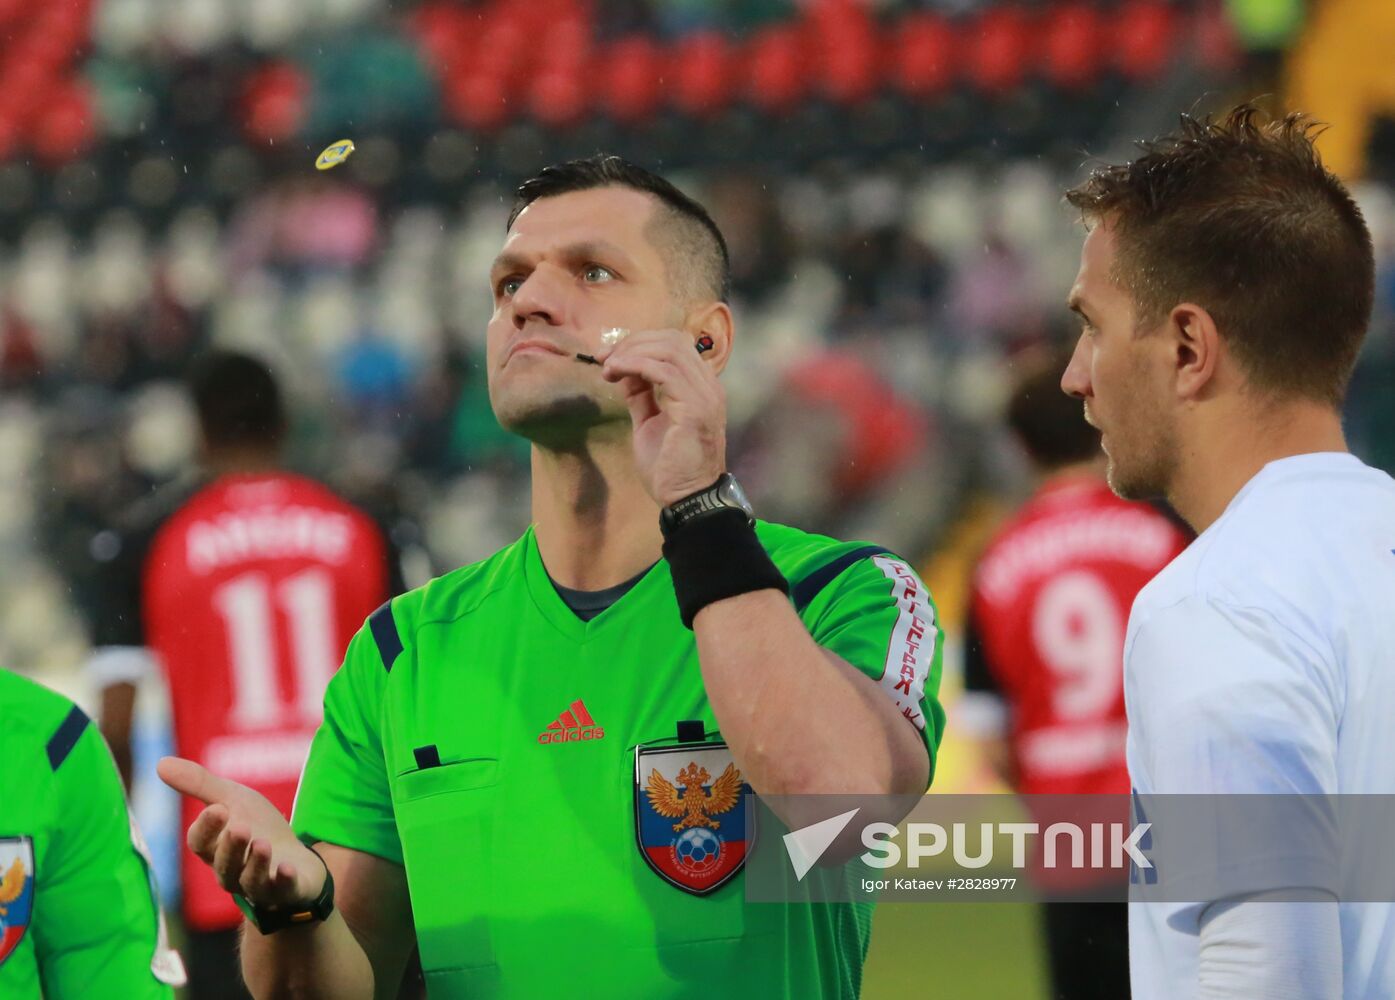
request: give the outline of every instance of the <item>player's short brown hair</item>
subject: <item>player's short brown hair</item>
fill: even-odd
[[[1324,168],[1313,142],[1318,125],[1300,113],[1262,122],[1254,106],[1241,105],[1219,120],[1183,116],[1178,131],[1139,146],[1143,154],[1129,163],[1101,167],[1065,196],[1091,224],[1108,223],[1117,233],[1118,261],[1114,279],[1133,296],[1140,329],[1155,326],[1175,304],[1189,300],[1207,309],[1255,388],[1267,394],[1340,404],[1370,318],[1374,293],[1374,259],[1370,235],[1361,212],[1340,180]]]

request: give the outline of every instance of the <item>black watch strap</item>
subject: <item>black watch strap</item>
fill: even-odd
[[[235,902],[246,918],[264,936],[289,927],[327,920],[334,908],[334,884],[331,871],[321,855],[316,851],[310,838],[301,837],[301,841],[324,864],[325,878],[321,891],[313,901],[286,907],[270,908],[254,905],[238,893],[231,894]]]

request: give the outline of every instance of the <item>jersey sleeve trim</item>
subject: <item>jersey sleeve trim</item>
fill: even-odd
[[[886,548],[874,545],[867,545],[845,553],[824,566],[806,576],[792,588],[791,597],[797,612],[802,614],[822,590],[853,564],[870,556],[891,554]]]
[[[387,601],[368,618],[370,630],[380,655],[385,671],[390,673],[395,660],[402,652],[404,647],[398,633],[391,609],[391,601]]]
[[[897,617],[888,640],[883,670],[878,682],[882,688],[902,710],[904,716],[923,732],[928,720],[919,707],[926,701],[925,688],[931,677],[939,636],[939,628],[934,607],[929,600],[928,590],[908,563],[891,554],[873,556],[874,563],[890,583],[897,610]]]
[[[47,744],[46,749],[49,762],[52,770],[56,771],[67,758],[77,743],[90,721],[88,717],[78,706],[74,705]]]

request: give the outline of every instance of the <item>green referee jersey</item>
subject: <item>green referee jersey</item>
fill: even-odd
[[[118,773],[103,738],[80,709],[59,694],[8,671],[0,670],[0,758],[4,763],[3,791],[0,795],[0,997],[12,1000],[106,997],[138,1000],[173,997],[170,984],[184,982],[179,957],[162,946],[163,929],[143,843],[129,815]]]
[[[546,574],[531,530],[512,546],[389,602],[357,634],[327,692],[324,722],[312,745],[293,815],[296,832],[405,865],[423,968],[433,999],[462,997],[855,997],[870,930],[870,905],[745,905],[740,871],[707,890],[681,887],[647,859],[637,831],[636,748],[673,746],[677,721],[700,720],[709,734],[718,727],[703,686],[693,634],[681,625],[668,566],[661,560],[613,605],[586,623],[565,605]],[[923,735],[933,762],[945,719],[937,699],[942,637],[926,590],[905,562],[874,546],[844,543],[761,522],[757,535],[792,586],[791,599],[814,639],[872,677]],[[686,777],[710,804],[721,797],[718,751],[647,758],[642,774],[675,808],[654,819],[684,822],[675,789]],[[700,867],[708,830],[693,829],[686,843],[651,852],[662,861]],[[701,781],[679,764],[711,763]]]

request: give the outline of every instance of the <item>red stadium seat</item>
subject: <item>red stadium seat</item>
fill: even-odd
[[[461,74],[447,80],[444,94],[446,108],[453,121],[478,131],[492,131],[506,122],[513,112],[507,101],[508,91],[501,76],[487,71],[476,71]]]
[[[580,121],[591,108],[592,92],[588,73],[583,66],[565,66],[555,67],[550,65],[533,79],[529,91],[529,114],[542,124],[554,127],[568,127]]]
[[[1103,22],[1096,7],[1086,3],[1072,2],[1054,7],[1046,16],[1042,32],[1043,70],[1048,80],[1058,87],[1068,90],[1083,90],[1095,81],[1103,67],[1106,52]]]
[[[565,127],[575,124],[590,110],[594,99],[592,79],[598,64],[594,58],[591,28],[585,21],[577,17],[567,17],[547,25],[538,48],[538,57],[524,59],[525,67],[537,67],[536,72],[524,69],[527,81],[529,113],[539,122],[553,127]]]
[[[51,165],[67,162],[84,152],[93,142],[96,130],[95,111],[91,95],[85,84],[79,80],[69,80],[52,91],[48,96],[33,133],[33,148],[39,158]]]
[[[245,81],[241,102],[243,130],[252,141],[261,143],[288,139],[296,133],[303,123],[310,86],[303,72],[295,65],[286,61],[272,61],[255,70]]]
[[[416,42],[426,62],[441,78],[453,71],[472,38],[481,31],[484,22],[482,13],[477,9],[468,10],[447,2],[425,3],[411,13],[406,20],[407,29]]]
[[[754,35],[747,50],[746,85],[747,95],[753,104],[766,112],[777,113],[788,110],[809,92],[811,81],[809,73],[810,65],[800,32],[796,26],[785,24],[766,27]]]
[[[812,44],[817,53],[818,74],[823,92],[835,101],[847,104],[857,103],[869,97],[880,83],[880,63],[876,28],[866,8],[842,2],[833,4],[825,3],[815,8],[810,17]]]
[[[470,52],[460,59],[460,65],[465,72],[495,74],[511,84],[519,73],[522,58],[529,45],[529,37],[522,27],[512,21],[495,21],[475,40],[468,42]]]
[[[550,24],[545,30],[539,50],[542,64],[549,69],[561,67],[575,69],[586,65],[593,56],[592,30],[587,22],[579,18],[567,18]]]
[[[669,61],[669,72],[674,74],[670,91],[675,107],[688,114],[699,117],[709,116],[723,109],[729,103],[735,88],[735,65],[730,47],[722,35],[711,30],[688,34],[676,46]]]
[[[1172,63],[1174,43],[1178,26],[1178,16],[1170,5],[1159,0],[1133,0],[1118,11],[1114,22],[1113,45],[1117,57],[1116,67],[1127,77],[1133,80],[1145,80],[1157,78]]]
[[[944,18],[927,13],[909,15],[902,18],[895,31],[891,45],[891,80],[900,92],[912,98],[925,99],[942,93],[953,80],[956,66],[954,57],[958,41],[953,29]]]
[[[635,35],[617,41],[604,52],[599,62],[603,109],[618,121],[632,123],[651,118],[663,100],[663,57],[657,43],[647,36]]]
[[[969,32],[967,73],[970,79],[978,88],[991,94],[1008,92],[1018,87],[1026,76],[1031,43],[1030,38],[1031,25],[1025,12],[1013,5],[988,9]]]
[[[0,96],[11,109],[15,119],[22,124],[28,122],[44,103],[55,76],[54,70],[42,61],[31,58],[21,51],[5,62],[0,70]]]
[[[1196,51],[1203,65],[1217,73],[1234,72],[1242,60],[1241,46],[1237,38],[1234,26],[1223,9],[1204,5],[1192,15],[1193,19],[1189,29],[1190,36],[1195,39]]]

